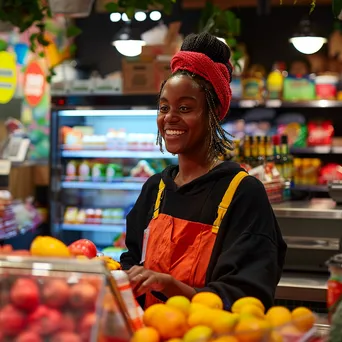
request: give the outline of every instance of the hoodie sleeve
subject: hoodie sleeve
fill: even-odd
[[[267,309],[272,306],[277,285],[280,279],[286,251],[286,245],[283,239],[263,184],[253,177],[247,177],[241,183],[226,214],[220,227],[207,273],[206,287],[196,290],[200,292],[209,291],[217,293],[224,300],[225,308],[229,309],[235,300],[245,296],[252,296],[260,299]]]
[[[126,218],[126,245],[127,251],[121,255],[120,260],[123,270],[129,270],[132,266],[140,264],[142,253],[142,248],[144,231],[148,226],[150,219],[151,221],[154,202],[158,191],[158,186],[160,179],[160,173],[151,177],[144,185],[140,195],[134,206]]]

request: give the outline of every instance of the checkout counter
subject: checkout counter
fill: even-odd
[[[325,263],[330,257],[341,252],[342,224],[342,205],[338,205],[331,199],[314,199],[310,201],[300,201],[286,202],[279,204],[273,205],[274,211],[277,218],[285,240],[288,245],[288,249],[282,278],[277,288],[276,297],[277,300],[285,300],[317,303],[321,303],[323,308],[326,301],[326,283],[329,277],[329,273]]]

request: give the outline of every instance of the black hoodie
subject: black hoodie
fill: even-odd
[[[246,296],[252,296],[260,299],[267,309],[272,306],[276,288],[281,276],[286,250],[286,246],[263,185],[260,181],[248,175],[240,184],[236,192],[219,229],[207,271],[205,287],[195,291],[209,291],[217,293],[224,300],[225,308],[229,309],[233,302],[239,298]],[[178,171],[178,166],[172,166],[165,169],[162,173],[152,176],[144,185],[141,193],[134,207],[127,217],[127,230],[126,245],[129,251],[121,255],[122,268],[127,269],[140,263],[142,251],[143,233],[151,219],[161,177],[166,185],[160,212],[174,217],[206,224],[213,224],[216,218],[218,205],[234,176],[242,170],[238,164],[231,162],[223,162],[208,173],[178,188],[173,181]]]

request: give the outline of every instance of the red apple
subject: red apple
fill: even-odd
[[[28,316],[28,320],[29,330],[38,334],[44,336],[54,333],[59,330],[62,322],[62,316],[60,312],[54,309],[51,309],[41,304],[37,309]]]
[[[14,336],[18,334],[25,328],[26,324],[26,319],[24,313],[16,309],[13,305],[9,304],[8,303],[0,312],[0,331],[5,335],[10,336]]]
[[[72,313],[67,312],[63,314],[60,329],[61,332],[75,332],[76,330],[76,325],[75,318],[72,314]]]
[[[69,250],[72,255],[76,256],[81,255],[85,256],[89,258],[95,258],[97,254],[97,249],[94,243],[91,241],[87,239],[81,239],[76,241],[69,245]]]
[[[33,279],[27,278],[18,278],[14,283],[11,288],[10,295],[10,299],[13,304],[18,308],[29,312],[35,310],[39,304],[40,300],[39,295],[39,288],[37,284]]]
[[[94,313],[88,313],[81,319],[79,329],[82,340],[86,342],[89,341],[91,334],[92,329],[96,322],[96,314]]]
[[[81,338],[77,335],[75,333],[67,332],[62,332],[57,334],[52,337],[51,342],[81,342]]]
[[[69,302],[72,307],[76,309],[81,309],[85,310],[94,309],[95,307],[97,296],[97,292],[96,288],[92,285],[88,283],[84,282],[76,284],[71,288],[70,293],[70,297]]]
[[[42,293],[42,297],[44,304],[52,308],[58,309],[64,306],[67,302],[69,298],[69,287],[65,280],[59,279],[52,279],[47,281],[44,285]]]
[[[27,331],[22,333],[16,338],[14,342],[43,342],[43,339],[36,333],[31,331]]]

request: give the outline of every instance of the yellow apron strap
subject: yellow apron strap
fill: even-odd
[[[161,201],[162,194],[165,188],[165,184],[161,178],[159,185],[159,188],[155,204],[153,216],[153,219],[155,219],[159,216],[159,212]]]
[[[226,191],[218,208],[217,217],[213,225],[212,232],[217,234],[220,226],[225,215],[230,205],[236,191],[239,185],[244,178],[249,175],[244,171],[241,171],[235,176],[229,185],[227,190]]]

